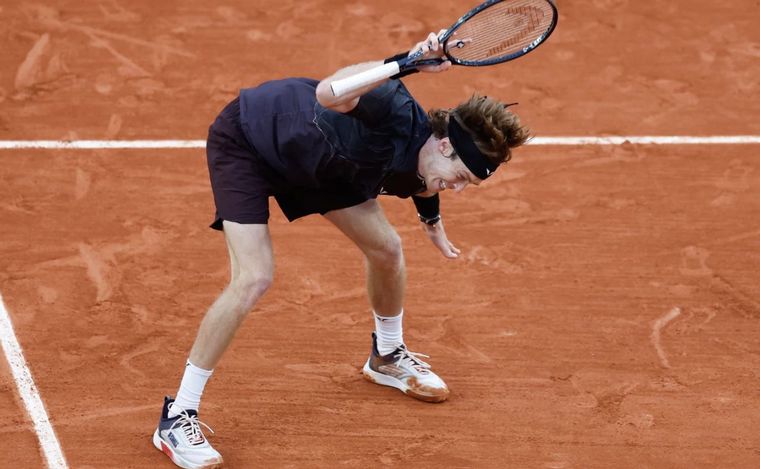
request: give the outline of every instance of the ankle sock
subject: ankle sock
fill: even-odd
[[[379,316],[377,313],[373,312],[375,323],[375,331],[377,338],[377,344],[379,355],[386,355],[394,351],[399,345],[403,344],[403,329],[402,325],[403,317],[403,309],[399,315],[392,317]]]
[[[206,370],[199,368],[187,361],[183,377],[174,404],[178,407],[185,410],[199,410],[201,397],[205,386],[212,374],[214,370]],[[173,412],[170,407],[169,416],[170,418],[180,414],[177,412]]]

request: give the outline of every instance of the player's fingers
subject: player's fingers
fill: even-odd
[[[442,72],[448,70],[452,65],[450,61],[446,61],[438,65],[430,66],[429,68],[425,68],[424,71],[429,72],[435,72],[433,73]]]
[[[449,249],[448,248],[447,246],[439,246],[439,249],[444,256],[444,257],[448,258],[452,258],[456,256],[456,253],[455,253]]]
[[[434,246],[446,257],[449,257],[450,254],[450,250],[447,244],[446,240],[443,240],[438,238],[434,238],[433,241]]]
[[[431,32],[427,38],[427,42],[431,50],[435,51],[438,50],[439,46],[438,37],[436,34]]]
[[[452,249],[451,243],[444,239],[445,240],[440,240],[440,242],[436,244],[439,249],[446,258],[454,259],[457,258],[459,253]]]
[[[409,53],[409,55],[413,55],[415,53],[419,51],[423,51],[423,55],[428,53],[429,51],[429,47],[428,42],[427,40],[418,43],[413,47]]]

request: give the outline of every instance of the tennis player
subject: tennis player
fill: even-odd
[[[426,114],[397,77],[379,81],[340,98],[334,96],[329,85],[334,81],[377,66],[383,62],[371,62],[345,67],[320,82],[302,77],[272,81],[241,91],[239,97],[228,104],[210,127],[207,145],[208,165],[217,214],[211,227],[224,232],[231,264],[231,281],[205,315],[186,364],[176,399],[166,397],[158,426],[153,437],[154,445],[180,467],[193,469],[219,467],[223,459],[205,437],[197,414],[205,385],[244,318],[272,283],[274,262],[268,226],[268,201],[272,195],[290,221],[314,213],[322,214],[358,246],[366,258],[368,294],[375,320],[370,355],[362,371],[374,383],[394,387],[415,398],[430,402],[444,402],[450,393],[446,384],[419,355],[406,348],[402,332],[405,268],[400,238],[385,216],[376,198],[380,193],[412,199],[417,208],[421,228],[444,257],[455,259],[461,252],[447,237],[439,210],[439,191],[459,192],[471,185],[479,185],[512,156],[510,151],[526,142],[529,134],[505,103],[475,95],[452,110],[435,109]],[[436,33],[410,51],[423,50],[426,58],[444,57]],[[450,69],[450,62],[422,67],[421,72],[440,73]]]

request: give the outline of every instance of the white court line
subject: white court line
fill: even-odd
[[[746,135],[737,135],[735,136],[618,136],[596,137],[537,137],[529,141],[528,145],[561,146],[602,145],[621,145],[626,143],[635,144],[678,145],[725,145],[748,144],[760,144],[760,136]]]
[[[535,137],[527,144],[533,146],[571,146],[594,145],[621,145],[626,143],[647,145],[651,144],[660,145],[717,145],[760,144],[760,135],[737,135],[733,136],[616,136],[594,137]],[[170,149],[205,148],[206,140],[74,140],[70,141],[62,140],[0,140],[0,150],[27,149]]]
[[[195,148],[205,148],[206,142],[203,140],[75,140],[71,141],[57,140],[25,140],[13,141],[9,140],[7,141],[0,141],[0,149],[172,149]]]
[[[24,357],[19,343],[15,335],[10,317],[2,301],[2,295],[0,295],[0,338],[5,356],[9,364],[20,395],[31,419],[49,468],[54,469],[64,469],[68,468],[62,449],[53,429],[38,391]]]

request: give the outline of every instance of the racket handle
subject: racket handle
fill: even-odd
[[[339,80],[333,81],[331,87],[334,97],[340,97],[366,86],[399,73],[400,67],[398,62],[391,62]]]

